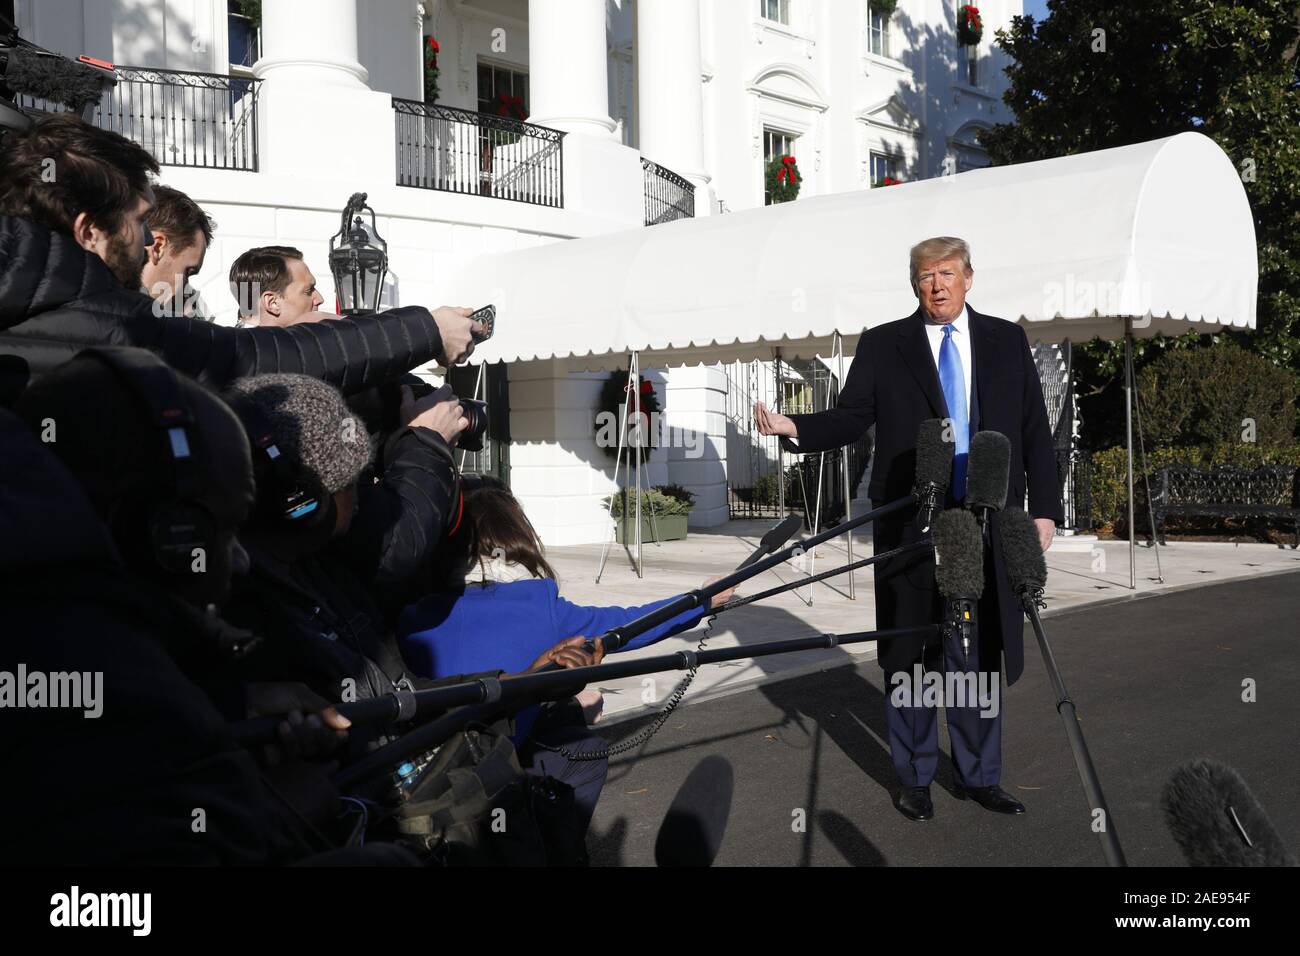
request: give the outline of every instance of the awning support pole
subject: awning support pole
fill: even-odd
[[[1132,332],[1132,316],[1125,316],[1124,360],[1125,368],[1125,410],[1128,507],[1129,571],[1129,588],[1136,591],[1135,560],[1135,538],[1132,415],[1133,397]]]

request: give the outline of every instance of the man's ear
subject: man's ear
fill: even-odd
[[[87,213],[83,212],[78,214],[72,225],[72,233],[74,240],[84,250],[98,254],[99,249],[106,235],[100,228],[93,223]]]
[[[157,265],[162,258],[162,254],[166,249],[166,238],[164,234],[160,233],[149,233],[149,238],[154,239],[147,247],[149,258],[149,264],[153,265]]]
[[[965,277],[965,290],[968,291],[973,287],[973,270],[967,270]]]
[[[278,294],[270,291],[264,291],[261,295],[260,301],[262,311],[277,317],[280,315],[280,311],[279,298]]]
[[[150,264],[158,265],[164,253],[168,241],[165,235],[157,232],[151,232],[152,243],[147,247]]]

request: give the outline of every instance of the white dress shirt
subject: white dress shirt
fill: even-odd
[[[968,421],[971,407],[971,391],[973,382],[972,367],[972,351],[969,329],[969,320],[967,308],[963,306],[962,313],[951,323],[953,327],[952,340],[959,353],[966,389],[967,406],[966,408]],[[937,374],[940,368],[940,352],[944,337],[943,324],[934,322],[922,311],[925,326]],[[942,387],[942,378],[940,374],[940,382]]]

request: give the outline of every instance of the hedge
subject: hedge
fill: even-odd
[[[1194,446],[1148,448],[1146,455],[1146,472],[1150,477],[1153,494],[1157,492],[1157,472],[1168,465],[1183,464],[1203,470],[1222,463],[1253,469],[1262,465],[1281,464],[1300,467],[1300,443],[1269,445],[1239,442],[1219,445],[1206,449]],[[1127,473],[1125,448],[1120,446],[1094,452],[1090,455],[1092,504],[1091,515],[1094,528],[1111,530],[1127,521]],[[1147,498],[1142,468],[1142,457],[1135,448],[1134,461],[1134,484],[1135,516],[1139,529],[1147,528]]]

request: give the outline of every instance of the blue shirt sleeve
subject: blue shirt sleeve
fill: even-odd
[[[601,607],[576,605],[558,595],[555,607],[556,640],[576,636],[595,638],[615,627],[627,624],[680,598],[680,595],[636,607]],[[636,637],[623,650],[630,650],[645,646],[694,627],[704,615],[704,609],[700,607],[688,610]]]

